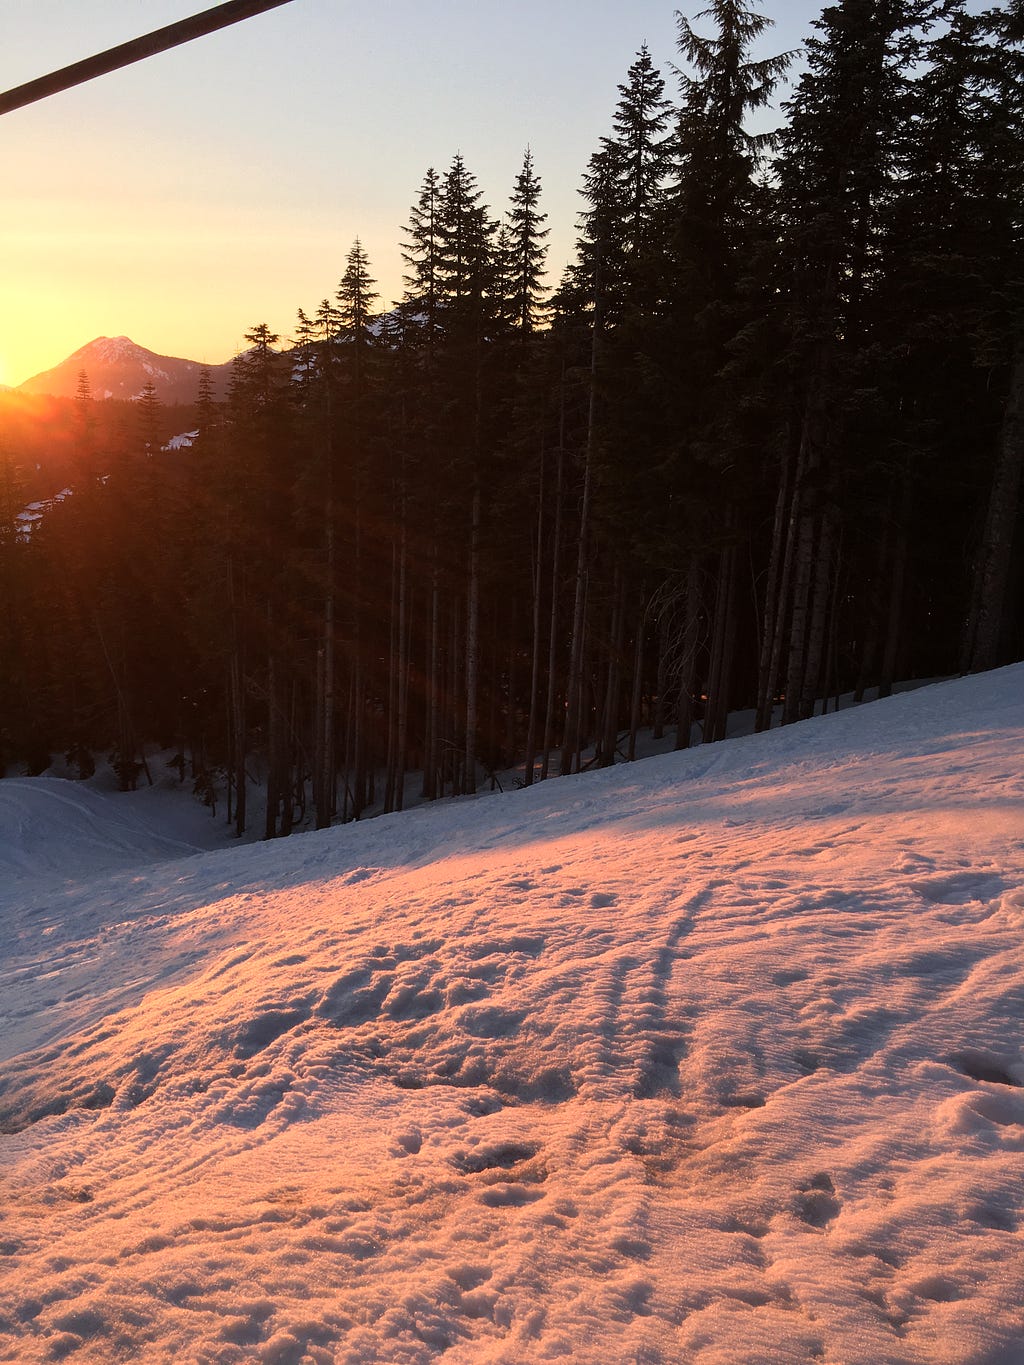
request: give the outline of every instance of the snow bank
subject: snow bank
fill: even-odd
[[[1024,667],[932,688],[788,729],[484,800],[453,803],[280,842],[184,858],[33,783],[1,782],[3,866],[22,871],[48,861],[48,873],[0,880],[7,949],[2,967],[0,1360],[271,1362],[661,1362],[945,1362],[1009,1365],[1024,1359],[1024,1054],[1020,1030],[1024,988]]]

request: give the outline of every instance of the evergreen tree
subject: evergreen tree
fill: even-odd
[[[345,526],[351,558],[350,615],[348,630],[353,726],[351,741],[353,813],[357,818],[369,802],[371,753],[367,722],[372,683],[369,660],[378,656],[369,642],[372,622],[379,618],[370,599],[374,550],[367,533],[373,520],[368,507],[377,474],[372,469],[374,440],[370,364],[374,344],[369,322],[377,297],[366,254],[357,238],[348,255],[345,270],[337,292],[340,391],[339,398],[346,419],[339,435],[339,460],[347,481],[344,488]]]
[[[494,411],[489,392],[488,335],[498,322],[502,303],[495,288],[493,239],[494,227],[473,175],[457,153],[442,181],[438,274],[446,352],[440,381],[445,405],[444,424],[452,465],[454,501],[461,506],[462,537],[466,546],[464,670],[464,707],[462,713],[462,774],[456,788],[466,792],[475,790],[479,718],[481,549],[483,508],[482,489],[485,462],[493,452],[491,423]]]
[[[438,324],[439,276],[439,261],[441,249],[441,227],[442,193],[441,178],[434,168],[429,168],[422,183],[417,200],[411,211],[401,249],[407,272],[403,278],[406,290],[403,305],[407,325],[424,332],[430,344]]]
[[[29,697],[31,685],[28,670],[26,625],[31,618],[31,587],[24,572],[26,545],[18,517],[25,505],[25,485],[19,468],[4,444],[0,446],[0,779],[5,775],[6,766],[18,754],[19,742],[31,729]]]
[[[763,434],[745,420],[752,396],[737,362],[763,325],[772,290],[763,268],[773,231],[770,195],[757,175],[771,142],[769,134],[749,132],[748,117],[767,104],[789,61],[788,53],[755,61],[751,50],[772,22],[742,0],[717,0],[696,18],[711,23],[712,33],[705,37],[682,14],[678,18],[679,51],[690,69],[680,73],[682,99],[674,141],[675,170],[666,198],[664,227],[667,258],[664,324],[647,342],[648,367],[663,395],[660,469],[673,491],[671,521],[662,523],[661,538],[676,544],[669,597],[681,603],[676,639],[669,641],[677,682],[677,744],[689,744],[696,696],[705,693],[704,739],[720,739],[734,688],[735,649],[741,605],[737,567],[741,545],[751,530],[747,513],[763,458]]]
[[[236,508],[228,560],[228,595],[231,620],[230,693],[232,697],[233,756],[235,768],[236,827],[241,834],[246,820],[245,760],[250,728],[248,693],[254,689],[262,702],[259,712],[264,739],[267,776],[266,838],[290,831],[293,803],[289,698],[289,662],[295,654],[289,631],[287,593],[292,525],[293,468],[290,368],[276,349],[280,337],[262,322],[245,335],[251,348],[235,359],[228,398],[228,437],[223,474],[236,491],[228,494]]]
[[[439,249],[436,270],[437,285],[444,312],[445,328],[450,333],[468,329],[473,335],[481,320],[491,281],[492,256],[491,252],[492,224],[475,177],[466,166],[461,154],[456,154],[441,183]]]
[[[670,139],[666,132],[671,114],[671,104],[665,96],[665,81],[653,63],[645,43],[627,72],[627,82],[618,87],[620,98],[613,117],[614,136],[603,143],[606,150],[611,151],[620,181],[620,197],[624,212],[624,248],[627,256],[637,263],[652,247],[651,236],[671,162]]]
[[[972,230],[966,255],[975,285],[979,369],[998,405],[992,458],[980,461],[986,476],[982,488],[983,523],[974,559],[970,601],[961,648],[961,667],[976,672],[1018,656],[1024,641],[1024,588],[1022,515],[1024,472],[1024,149],[1024,5],[1014,0],[1005,7],[962,19],[973,37],[972,100],[966,101],[973,144],[965,202]]]
[[[75,415],[76,464],[79,478],[75,481],[84,486],[93,482],[97,478],[96,461],[96,426],[95,407],[88,375],[85,370],[80,370],[76,379]]]
[[[369,274],[369,261],[358,237],[347,255],[346,266],[336,294],[338,308],[337,315],[339,334],[352,340],[357,350],[364,348],[371,336],[370,325],[374,304],[379,296],[373,288],[375,282]]]
[[[825,10],[807,47],[807,67],[787,108],[789,123],[782,135],[779,169],[787,263],[792,276],[789,297],[795,415],[786,482],[791,490],[778,514],[787,528],[776,604],[765,613],[773,619],[775,643],[762,678],[762,724],[784,673],[785,721],[808,716],[824,684],[829,625],[838,589],[837,552],[843,537],[844,480],[851,463],[843,454],[855,438],[859,364],[870,348],[874,291],[886,246],[884,208],[894,186],[903,131],[908,125],[911,69],[922,59],[925,31],[942,7],[931,0],[846,0]]]
[[[150,379],[143,387],[137,403],[138,425],[141,451],[145,457],[149,458],[158,453],[160,446],[159,433],[163,406],[158,396],[155,384]]]
[[[517,176],[507,215],[507,246],[508,268],[505,290],[509,301],[509,312],[514,326],[523,337],[533,332],[540,314],[545,261],[547,253],[545,241],[550,232],[544,225],[548,216],[540,211],[541,181],[534,169],[531,151],[527,148],[521,169]]]

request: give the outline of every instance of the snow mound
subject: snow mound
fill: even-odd
[[[78,879],[115,866],[133,866],[201,851],[194,843],[161,832],[158,823],[167,810],[144,810],[145,800],[132,802],[126,794],[107,796],[83,784],[50,777],[8,779],[0,782],[0,883],[10,878],[38,879],[54,873]]]
[[[37,785],[11,782],[1,845],[7,868],[34,864],[55,844],[83,849],[80,878],[45,888],[25,878],[0,880],[7,949],[2,969],[0,1360],[279,1362],[640,1362],[1012,1365],[1024,1344],[1024,1051],[1022,1045],[1024,874],[1024,667],[927,689],[781,731],[479,801],[458,802],[284,841],[173,860],[88,804],[62,807]],[[118,858],[89,863],[106,838]]]

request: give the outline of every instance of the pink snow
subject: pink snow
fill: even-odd
[[[1008,1365],[1024,1359],[1024,838],[1024,667],[1019,665],[772,732],[487,799],[453,802],[283,841],[184,856],[182,831],[160,834],[147,824],[145,794],[109,798],[51,778],[0,782],[0,906],[4,927],[0,1085],[0,1361],[317,1363],[658,1362]]]

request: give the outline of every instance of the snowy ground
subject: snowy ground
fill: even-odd
[[[0,988],[0,1361],[318,1362],[629,1362],[1020,1365],[1024,1358],[1024,673],[1021,665],[758,736],[483,800],[456,802],[289,840],[185,856],[129,808],[48,778],[0,782]]]

